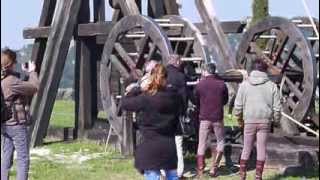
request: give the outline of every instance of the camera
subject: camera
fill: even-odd
[[[27,62],[23,64],[24,68],[27,69],[29,68],[29,63]]]

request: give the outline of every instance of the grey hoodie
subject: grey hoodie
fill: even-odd
[[[244,123],[270,123],[272,119],[277,122],[280,120],[281,105],[280,100],[279,90],[276,84],[271,81],[268,77],[266,73],[258,71],[252,71],[248,79],[241,84],[238,91],[235,102],[234,113],[238,117],[243,115]]]

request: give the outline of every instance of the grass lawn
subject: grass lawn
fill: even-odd
[[[104,146],[88,141],[77,141],[69,143],[55,143],[31,150],[31,159],[30,180],[103,180],[142,180],[143,176],[138,173],[133,166],[133,158],[124,158],[117,152],[111,148],[106,152],[104,152]],[[264,179],[275,180],[284,179],[282,180],[318,179],[319,175],[318,170],[310,172],[306,172],[305,177],[301,176],[297,177],[288,177],[282,176],[275,170],[267,169],[264,174]],[[238,175],[223,175],[218,177],[220,179],[231,180],[238,179]],[[186,159],[186,163],[190,166],[195,167],[194,157],[190,157]],[[253,179],[254,175],[254,171],[249,172],[248,180]],[[11,178],[14,179],[16,174],[15,168],[14,167],[11,173]],[[208,176],[203,178],[205,180],[210,179]]]
[[[70,100],[71,101],[63,100],[57,100],[54,105],[54,106],[50,121],[50,125],[54,127],[62,127],[60,128],[69,127],[74,127],[75,117],[75,102]],[[98,118],[102,118],[105,119],[106,117],[106,113],[102,111],[98,113]]]
[[[59,100],[55,102],[53,110],[50,121],[50,125],[56,127],[74,127],[75,117],[75,105],[74,101]]]
[[[75,111],[75,105],[74,101],[58,100],[55,103],[50,121],[50,125],[56,127],[74,127]],[[228,114],[228,108],[225,108],[225,115],[224,119],[226,127],[227,126],[236,126],[238,125],[237,121],[235,117]],[[106,118],[106,114],[104,111],[100,111],[97,118],[101,118],[105,119]]]
[[[30,180],[98,180],[102,179],[109,180],[139,180],[144,178],[133,168],[133,158],[124,158],[119,153],[112,149],[110,149],[106,152],[104,152],[104,146],[90,141],[76,141],[74,142],[49,144],[31,151],[31,159]],[[56,101],[50,123],[51,126],[62,127],[74,127],[74,101]],[[275,180],[282,180],[319,179],[319,174],[318,169],[313,171],[307,172],[303,175],[286,177],[279,174],[278,170],[267,169],[264,174],[264,179]],[[235,118],[225,113],[225,126],[237,126],[237,122]],[[238,175],[223,175],[218,178],[220,179],[233,180],[238,179]],[[195,167],[195,157],[190,157],[185,159],[187,164],[192,167]],[[254,171],[250,171],[248,176],[248,180],[253,179],[254,175]],[[100,112],[98,117],[105,118],[107,114]],[[14,178],[16,173],[14,168],[10,175]],[[222,167],[222,171],[226,171],[226,169]],[[210,179],[208,176],[202,179]],[[208,166],[211,164],[207,161]]]

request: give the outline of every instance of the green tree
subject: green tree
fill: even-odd
[[[269,4],[268,0],[253,0],[252,7],[252,15],[253,13],[252,20],[250,26],[252,26],[256,24],[258,22],[264,19],[269,16]]]

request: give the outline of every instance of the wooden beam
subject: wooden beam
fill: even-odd
[[[217,54],[216,62],[217,64],[217,68],[222,72],[226,71],[228,69],[235,69],[237,66],[236,60],[236,56],[235,52],[231,48],[223,29],[222,28],[221,23],[216,16],[214,10],[215,10],[211,0],[195,0],[195,3],[200,15],[201,16],[203,21],[206,25],[206,29],[208,33],[207,40],[209,47],[208,47],[211,54]]]
[[[115,23],[113,23],[109,21],[109,22],[90,23],[84,24],[79,24],[78,29],[78,36],[85,37],[85,36],[89,36],[106,35],[107,36],[111,30]]]
[[[225,34],[232,33],[242,33],[244,29],[246,26],[246,24],[240,21],[223,21],[225,22],[221,22],[221,26]],[[203,34],[207,34],[207,31],[204,23],[195,23],[195,24],[198,28]]]
[[[23,38],[25,39],[29,39],[44,38],[48,38],[51,28],[48,26],[44,26],[46,27],[29,28],[25,28],[23,31]]]
[[[31,58],[31,62],[32,61],[36,63],[36,70],[39,74],[41,67],[41,66],[43,59],[44,54],[46,47],[47,40],[45,39],[37,38],[39,39],[35,39],[32,50]],[[51,25],[54,14],[54,13],[56,6],[56,1],[58,0],[47,0],[43,2],[43,5],[41,14],[39,22],[39,27]]]
[[[121,144],[121,149],[122,155],[127,156],[132,156],[134,153],[134,146],[133,129],[134,129],[133,124],[132,112],[124,112],[123,119],[123,140]]]
[[[103,35],[107,36],[115,24],[114,22],[109,21],[107,22],[87,23],[79,24],[78,27],[78,36],[82,37],[91,36]],[[43,38],[47,38],[49,35],[50,31],[50,27],[40,27],[36,28],[28,28],[24,29],[23,35],[25,39]],[[242,33],[246,25],[246,24],[243,23],[239,21],[224,21],[226,22],[221,22],[222,30],[223,28],[224,33]],[[206,26],[202,23],[195,23],[196,27],[199,29],[202,34],[207,34]],[[178,33],[182,33],[180,29],[171,29],[166,33],[170,36],[175,36],[180,34]]]
[[[62,75],[70,43],[76,22],[81,3],[81,0],[65,0],[60,2],[57,7],[55,18],[52,24],[52,30],[49,36],[46,50],[44,55],[44,59],[42,67],[40,74],[40,86],[39,90],[37,94],[34,98],[32,104],[32,119],[34,123],[34,130],[32,134],[31,143],[30,141],[32,147],[43,144],[42,143],[49,125],[49,122],[58,88]]]
[[[94,2],[93,7],[94,5],[93,9],[94,7],[94,22],[101,22],[105,21],[105,0],[96,0],[92,1]]]
[[[47,39],[43,39],[40,38],[36,39],[35,39],[32,50],[31,58],[31,62],[32,61],[36,63],[36,70],[39,74],[40,73],[43,60],[47,44]],[[54,14],[54,13],[56,6],[56,0],[46,0],[45,2],[44,0],[40,18],[38,26],[39,24],[40,28],[42,26],[46,26],[51,25]],[[33,120],[32,123],[30,127],[28,137],[28,141],[31,142],[32,134],[32,133],[34,129],[35,123]]]
[[[165,14],[168,15],[179,15],[179,7],[176,1],[177,0],[163,0],[165,7]]]
[[[78,35],[76,38],[76,68],[77,68],[75,76],[77,78],[76,83],[78,83],[76,91],[77,96],[76,97],[76,119],[75,124],[78,136],[83,137],[85,130],[89,128],[93,125],[92,114],[92,98],[91,69],[91,47],[90,40],[86,38],[80,38]],[[88,23],[90,20],[90,9],[88,1],[83,1],[80,9],[77,23]]]
[[[80,63],[80,69],[79,73],[80,77],[79,86],[79,110],[78,114],[79,122],[79,129],[78,131],[80,136],[84,134],[85,129],[87,129],[91,128],[93,124],[92,113],[92,91],[91,74],[92,76],[91,69],[91,64],[92,66],[91,59],[91,51],[90,44],[89,40],[80,40],[80,42],[77,42],[77,46],[80,46],[79,50],[81,51],[76,53],[80,53],[80,59],[77,59],[77,62]]]
[[[165,15],[164,8],[164,6],[163,1],[155,0],[149,0],[148,3],[148,16],[152,17],[153,18],[159,18]]]

